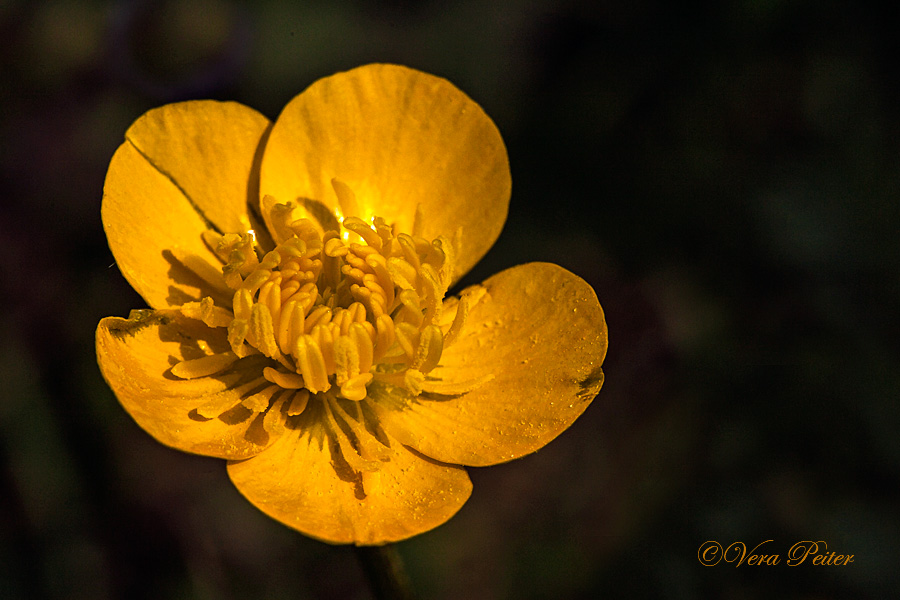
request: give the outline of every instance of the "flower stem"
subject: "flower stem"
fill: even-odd
[[[410,582],[403,566],[403,562],[395,544],[380,546],[356,546],[356,552],[361,565],[369,581],[376,600],[414,600],[414,596]]]

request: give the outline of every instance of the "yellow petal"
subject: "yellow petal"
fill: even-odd
[[[283,203],[300,199],[317,200],[336,213],[341,209],[331,181],[336,178],[355,194],[355,202],[363,214],[352,215],[367,221],[379,215],[405,232],[433,239],[441,235],[451,238],[460,230],[454,281],[467,271],[492,247],[506,219],[511,186],[507,152],[497,129],[479,105],[446,80],[397,65],[373,64],[321,79],[289,103],[276,121],[266,147],[261,170],[261,193]]]
[[[309,406],[273,445],[252,459],[229,463],[228,472],[235,485],[248,500],[269,516],[307,535],[331,543],[354,543],[358,545],[375,545],[401,540],[429,530],[447,521],[465,503],[471,492],[471,483],[464,469],[439,463],[419,456],[392,439],[378,470],[355,472],[345,460],[336,437],[328,433],[322,403],[310,400]]]
[[[146,112],[126,131],[126,139],[158,170],[174,182],[183,192],[194,208],[221,233],[242,232],[248,228],[248,200],[254,205],[258,202],[258,181],[262,142],[271,125],[267,118],[256,111],[238,103],[203,100],[171,104]]]
[[[389,435],[437,460],[463,465],[482,466],[508,461],[541,448],[570,426],[592,401],[604,381],[601,366],[607,349],[607,331],[603,312],[592,288],[586,282],[559,266],[543,263],[531,263],[503,271],[484,282],[485,294],[471,306],[459,338],[442,355],[440,365],[428,375],[446,383],[471,382],[474,388],[460,395],[422,395],[417,398],[387,393],[373,385],[370,391],[381,425]]]
[[[220,353],[230,351],[222,329],[210,329],[199,321],[183,317],[177,311],[143,311],[129,320],[109,316],[101,321],[96,332],[96,348],[101,371],[122,405],[142,428],[163,444],[188,452],[228,459],[245,458],[256,454],[275,440],[263,427],[262,416],[240,406],[242,396],[236,387],[261,379],[260,388],[268,383],[261,378],[262,367],[259,360],[249,358],[212,377],[181,379],[171,373],[172,366],[180,361],[201,359],[209,351]],[[204,417],[214,404],[224,413],[214,418]]]
[[[101,211],[104,227],[110,248],[122,273],[136,291],[155,309],[177,306],[209,296],[221,300],[225,289],[224,280],[218,289],[182,263],[186,256],[221,267],[221,262],[207,247],[201,238],[202,232],[207,230],[207,224],[176,185],[165,175],[161,173],[129,142],[124,142],[114,154],[107,174]]]

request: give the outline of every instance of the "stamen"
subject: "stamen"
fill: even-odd
[[[322,353],[315,339],[311,335],[305,334],[298,337],[295,343],[294,355],[297,359],[299,371],[303,376],[307,389],[314,393],[327,391],[330,387]]]
[[[272,397],[276,392],[280,392],[283,388],[278,385],[271,385],[258,392],[249,396],[243,400],[242,405],[255,413],[259,413],[268,409]]]
[[[380,250],[382,246],[382,241],[375,230],[370,227],[363,221],[356,217],[346,217],[342,223],[343,227],[359,235],[369,246],[375,250]]]
[[[373,373],[363,373],[346,381],[340,388],[341,393],[344,398],[357,402],[363,400],[367,395],[367,391],[366,386],[373,380]]]
[[[263,427],[266,432],[273,436],[280,436],[284,430],[284,420],[281,413],[285,400],[286,394],[282,394],[268,410],[263,417]]]
[[[282,353],[289,354],[291,349],[290,344],[292,337],[292,324],[295,310],[299,306],[295,300],[291,300],[283,306],[279,318],[277,332],[278,345]],[[303,324],[303,314],[302,309],[297,310],[300,322],[298,330],[302,330]]]
[[[330,324],[317,325],[311,332],[311,336],[315,341],[320,351],[325,369],[327,379],[327,374],[334,373],[335,369],[334,336]]]
[[[196,408],[199,415],[207,419],[213,419],[226,412],[231,409],[239,403],[234,394],[223,393],[213,396],[208,400]]]
[[[244,343],[248,333],[248,323],[246,320],[234,319],[228,327],[227,339],[233,351],[237,356],[242,357],[249,355],[251,351]]]
[[[253,305],[249,326],[249,335],[253,338],[255,347],[266,356],[270,358],[274,358],[280,353],[274,335],[273,322],[269,309],[266,305],[257,303]]]
[[[444,347],[450,347],[457,339],[462,329],[468,314],[472,294],[464,292],[460,298],[456,308],[456,313],[452,322],[443,340]]]
[[[345,256],[349,253],[350,249],[344,245],[342,241],[338,238],[332,238],[325,243],[325,254],[330,257],[336,258]]]
[[[171,367],[171,373],[177,377],[184,379],[193,379],[213,375],[222,371],[233,364],[238,358],[234,352],[224,352],[194,359],[186,360],[179,362]]]
[[[349,331],[349,336],[353,341],[358,354],[359,366],[359,371],[366,374],[371,368],[373,363],[374,351],[372,337],[364,324],[356,322],[351,325]]]
[[[419,342],[414,361],[412,362],[411,367],[426,373],[436,367],[441,356],[443,345],[442,333],[438,327],[434,325],[429,325],[421,331]]]
[[[230,323],[233,317],[232,313],[223,308],[216,306],[211,297],[204,297],[200,302],[188,302],[181,306],[181,311],[184,316],[201,321],[210,328],[225,327]]]
[[[373,360],[378,361],[385,355],[394,342],[395,336],[395,329],[393,320],[387,314],[382,314],[376,320],[376,330],[375,343],[373,355]]]
[[[399,323],[395,325],[395,332],[396,340],[402,349],[408,363],[413,361],[418,343],[419,330],[414,326],[408,323]]]
[[[197,407],[197,413],[204,418],[211,419],[215,418],[233,408],[241,403],[241,399],[250,391],[259,387],[260,383],[260,379],[256,379],[236,388],[226,390],[217,394],[212,395],[206,402]]]
[[[253,300],[250,292],[245,289],[241,289],[233,296],[233,310],[235,319],[246,320],[250,317],[253,305]]]
[[[287,416],[296,416],[301,414],[307,407],[310,396],[309,390],[305,389],[299,389],[292,397],[287,410]]]
[[[354,342],[347,336],[339,336],[334,342],[334,348],[335,370],[336,382],[339,386],[343,386],[346,382],[360,373],[360,363],[359,352]]]
[[[373,376],[375,380],[406,389],[414,395],[421,393],[424,380],[424,375],[420,372],[413,369],[392,373],[374,372]]]
[[[286,373],[266,366],[263,370],[263,376],[270,382],[284,389],[300,389],[304,387],[304,381],[301,375],[294,373]]]

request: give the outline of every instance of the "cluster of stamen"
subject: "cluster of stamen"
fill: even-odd
[[[354,216],[343,219],[340,230],[323,231],[307,218],[295,219],[293,204],[275,204],[268,216],[276,246],[264,254],[251,230],[242,234],[206,234],[206,242],[223,261],[224,284],[233,292],[231,310],[215,304],[211,297],[182,306],[182,312],[213,327],[225,327],[231,351],[182,362],[172,367],[175,376],[190,378],[217,373],[242,358],[260,353],[273,361],[262,372],[269,385],[251,395],[249,408],[262,412],[276,392],[286,390],[294,392],[286,414],[300,414],[315,393],[359,402],[367,397],[367,388],[374,380],[399,387],[414,395],[429,390],[425,375],[437,366],[443,350],[459,333],[467,311],[463,305],[449,323],[442,319],[442,301],[451,281],[453,264],[450,245],[443,237],[432,241],[396,232],[379,217],[369,224]]]

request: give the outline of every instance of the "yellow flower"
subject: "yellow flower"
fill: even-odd
[[[506,270],[450,299],[444,295],[492,246],[505,222],[511,187],[506,149],[494,124],[478,105],[444,79],[395,65],[369,65],[320,80],[290,102],[274,124],[242,104],[195,100],[148,111],[129,128],[108,169],[101,214],[111,250],[124,276],[153,309],[101,320],[96,339],[99,366],[118,399],[139,425],[162,443],[187,452],[227,459],[229,476],[241,493],[266,514],[310,536],[332,543],[379,544],[411,537],[444,523],[468,500],[472,485],[463,466],[484,466],[508,461],[539,449],[563,431],[583,412],[602,386],[607,332],[602,310],[590,285],[558,266],[536,262]]]

